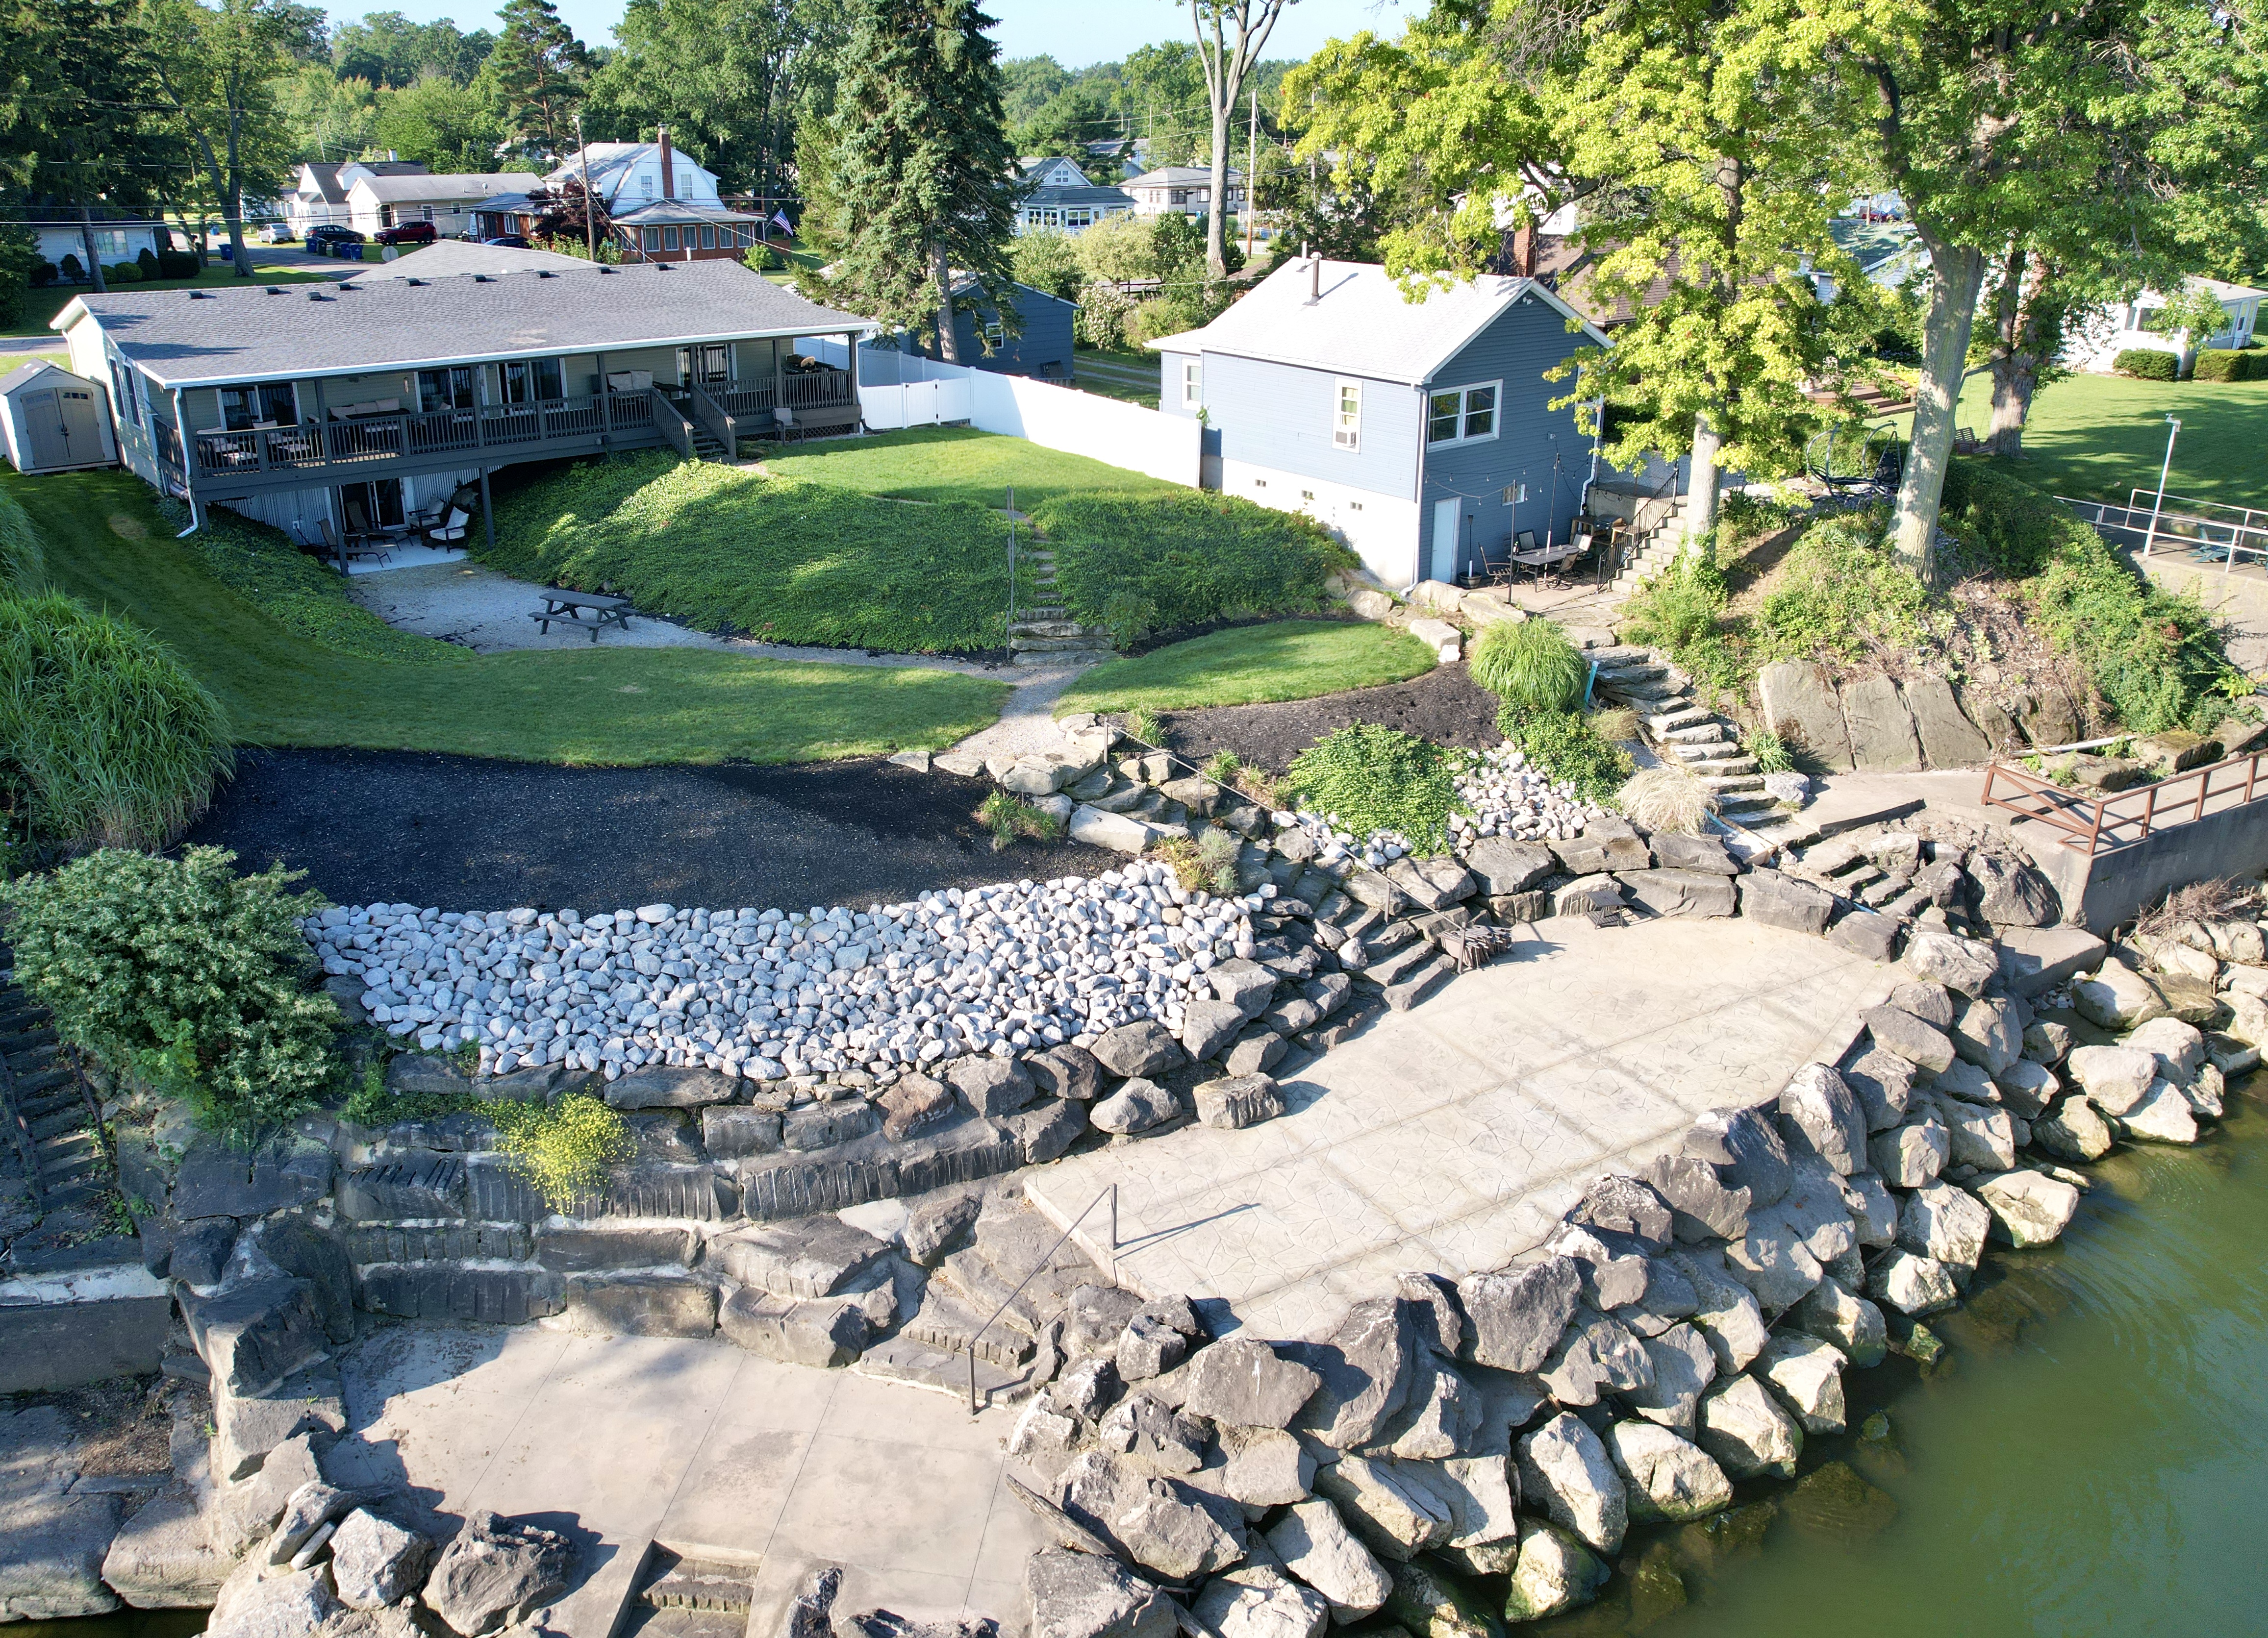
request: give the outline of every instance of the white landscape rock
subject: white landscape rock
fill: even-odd
[[[1320,1638],[1329,1622],[1330,1606],[1320,1591],[1299,1583],[1271,1565],[1247,1564],[1211,1579],[1189,1607],[1199,1629],[1218,1638]]]
[[[2119,1117],[2129,1135],[2144,1141],[2183,1144],[2195,1143],[2199,1134],[2194,1109],[2180,1088],[2163,1079],[2154,1081],[2145,1097]]]
[[[1697,1442],[1733,1479],[1744,1480],[1765,1476],[1793,1477],[1802,1446],[1802,1429],[1756,1377],[1743,1374],[1732,1377],[1703,1399],[1698,1417]]]
[[[1840,1374],[1847,1362],[1845,1355],[1831,1345],[1809,1335],[1785,1333],[1776,1333],[1759,1359],[1757,1369],[1808,1434],[1830,1434],[1843,1431],[1846,1418]]]
[[[1900,1210],[1898,1243],[1908,1250],[1962,1270],[1972,1270],[1979,1260],[1990,1226],[1991,1214],[1975,1196],[1955,1186],[1938,1181],[1910,1193]]]
[[[1530,1505],[1540,1505],[1548,1515],[1601,1554],[1611,1554],[1618,1550],[1628,1526],[1626,1487],[1597,1435],[1571,1413],[1563,1412],[1519,1442],[1519,1469],[1521,1495]]]
[[[2069,1183],[2033,1170],[2015,1170],[1984,1181],[1977,1189],[1978,1196],[1993,1216],[1992,1237],[2020,1247],[2049,1244],[2058,1238],[2076,1214],[2080,1192]]]
[[[1323,1596],[1337,1620],[1355,1620],[1379,1608],[1393,1589],[1390,1576],[1376,1558],[1350,1530],[1329,1502],[1317,1497],[1293,1505],[1266,1534],[1265,1540],[1285,1568]]]
[[[1536,1620],[1590,1600],[1610,1575],[1609,1566],[1600,1560],[1574,1534],[1560,1527],[1524,1517],[1521,1520],[1516,1557],[1505,1611],[1506,1620],[1516,1622]]]
[[[1649,1421],[1621,1421],[1609,1428],[1605,1440],[1616,1467],[1629,1481],[1628,1509],[1633,1520],[1683,1522],[1721,1509],[1732,1502],[1732,1487],[1720,1465],[1710,1455],[1670,1430]]]
[[[595,916],[524,909],[460,914],[394,903],[326,910],[304,924],[327,973],[360,980],[363,1003],[380,1027],[429,1051],[477,1042],[483,1074],[556,1064],[613,1078],[643,1067],[695,1066],[754,1081],[855,1069],[887,1077],[982,1053],[999,1056],[1071,1042],[1086,1046],[1112,1028],[1143,1018],[1173,1024],[1191,1002],[1212,999],[1207,972],[1252,942],[1250,914],[1260,900],[1185,892],[1161,863],[1136,862],[1096,876],[952,890],[893,905],[804,910],[688,909],[660,903]]]
[[[1867,1282],[1869,1295],[1914,1318],[1954,1307],[1960,1296],[1950,1269],[1941,1261],[1900,1248],[1892,1248],[1869,1268]]]

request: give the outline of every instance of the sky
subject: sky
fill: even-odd
[[[1068,69],[1120,59],[1140,45],[1191,38],[1186,0],[984,0],[986,11],[999,20],[996,34],[1008,57],[1050,55]],[[1329,39],[1345,37],[1365,28],[1388,34],[1398,33],[1403,18],[1425,11],[1424,0],[1295,0],[1282,11],[1265,54],[1274,59],[1305,59]],[[330,4],[326,8],[335,23],[355,19],[369,11],[394,10],[420,23],[447,16],[467,29],[497,26],[495,17],[476,0],[368,0],[367,4]],[[622,0],[556,0],[561,15],[586,43],[607,44],[623,10]]]

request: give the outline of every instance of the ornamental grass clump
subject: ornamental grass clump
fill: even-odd
[[[1469,661],[1471,677],[1483,687],[1498,695],[1506,705],[1525,710],[1571,712],[1580,704],[1588,679],[1589,665],[1560,628],[1546,620],[1534,619],[1491,626],[1484,631]]]
[[[1448,814],[1458,806],[1454,762],[1441,747],[1409,733],[1359,722],[1332,732],[1294,757],[1286,782],[1304,808],[1334,819],[1336,828],[1361,839],[1381,830],[1399,833],[1420,855],[1439,852],[1446,843]]]
[[[315,970],[299,922],[325,906],[319,894],[290,891],[301,874],[275,865],[257,875],[238,876],[232,852],[194,847],[178,860],[106,848],[42,876],[23,878],[0,887],[0,901],[12,909],[16,970],[26,988],[52,1012],[60,1039],[143,1079],[162,1095],[188,1098],[208,1129],[240,1136],[256,1133],[300,1111],[333,1076],[332,1039],[342,1021],[332,998],[308,987]]]
[[[1629,818],[1649,831],[1697,834],[1715,804],[1697,776],[1682,764],[1666,762],[1638,770],[1625,782],[1617,796],[1617,804]]]
[[[499,1145],[514,1170],[531,1184],[555,1211],[565,1213],[600,1185],[609,1164],[630,1157],[636,1143],[621,1114],[599,1098],[575,1092],[549,1105],[529,1103],[497,1102],[487,1113],[497,1129]]]
[[[205,809],[218,777],[233,768],[228,728],[222,707],[164,644],[139,628],[57,593],[20,598],[0,596],[0,796],[11,813],[11,841],[40,851],[163,846]]]

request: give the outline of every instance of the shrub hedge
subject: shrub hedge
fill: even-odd
[[[631,597],[642,607],[718,634],[751,635],[772,642],[922,652],[997,649],[1005,644],[1007,523],[1002,514],[968,503],[914,504],[798,480],[775,478],[659,452],[576,465],[549,474],[497,503],[497,548],[475,545],[475,555],[490,566],[526,579],[593,591],[607,587]]]
[[[27,989],[52,1010],[58,1035],[120,1069],[130,1069],[166,1094],[188,1098],[211,1129],[245,1135],[297,1113],[334,1074],[329,1045],[341,1019],[333,1000],[307,986],[309,952],[298,920],[322,906],[318,895],[288,891],[298,875],[276,865],[259,875],[239,877],[228,851],[195,847],[177,860],[119,848],[105,848],[51,872],[0,885],[0,899],[17,913],[11,933],[18,972]]]
[[[2112,363],[2115,373],[2137,378],[2171,382],[2178,378],[2179,359],[2176,355],[2154,349],[2128,349],[2117,353]]]
[[[1330,575],[1359,561],[1316,521],[1218,494],[1188,493],[1157,496],[1079,494],[1057,496],[1041,505],[1033,517],[1053,547],[1057,585],[1071,614],[1083,621],[1108,627],[1122,644],[1165,631],[1254,616],[1317,612],[1327,606],[1325,583]]]
[[[2197,353],[2191,376],[2196,381],[2225,383],[2268,378],[2268,353],[2250,349],[2205,349]]]

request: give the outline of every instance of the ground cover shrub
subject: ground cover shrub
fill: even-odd
[[[1740,687],[1751,668],[1744,655],[1742,625],[1727,615],[1730,594],[1713,546],[1688,544],[1661,572],[1646,581],[1627,601],[1617,629],[1625,641],[1661,649],[1689,675],[1706,686],[1726,690]]]
[[[2137,378],[2170,382],[2177,379],[2179,361],[2177,355],[2154,349],[2131,349],[2119,351],[2113,358],[2113,373]]]
[[[621,1114],[599,1098],[576,1092],[550,1104],[499,1102],[488,1105],[488,1113],[497,1129],[499,1146],[512,1164],[556,1211],[567,1211],[603,1180],[608,1164],[629,1157],[636,1144]]]
[[[1631,708],[1598,706],[1587,712],[1590,726],[1601,738],[1613,744],[1620,744],[1637,739],[1640,736],[1638,713]]]
[[[1367,723],[1356,723],[1327,735],[1293,758],[1286,782],[1303,807],[1336,819],[1339,826],[1360,838],[1380,829],[1395,831],[1408,838],[1420,854],[1436,852],[1445,844],[1447,816],[1458,804],[1454,782],[1457,760],[1441,747],[1411,734]]]
[[[1823,657],[1856,661],[1877,648],[1910,649],[1924,637],[1927,592],[1918,580],[1893,560],[1884,534],[1871,517],[1832,518],[1815,524],[1796,542],[1783,562],[1783,576],[1762,600],[1749,632],[1752,664],[1758,666],[1783,659]]]
[[[1161,720],[1153,710],[1142,707],[1138,707],[1125,714],[1123,731],[1145,746],[1154,748],[1162,746],[1165,739],[1165,729]]]
[[[1581,702],[1588,679],[1589,664],[1559,626],[1544,619],[1492,624],[1483,632],[1469,661],[1472,679],[1508,704],[1529,710],[1571,711]]]
[[[912,505],[814,482],[770,477],[659,452],[577,465],[549,474],[497,503],[497,547],[475,547],[475,555],[490,566],[534,582],[627,594],[643,608],[710,631],[781,642],[911,652],[949,652],[1005,647],[1008,593],[1006,518],[973,503]]]
[[[26,597],[0,596],[0,797],[9,811],[8,842],[38,851],[77,852],[100,846],[162,846],[208,805],[217,779],[232,768],[228,723],[218,703],[161,643],[139,628],[55,592]]]
[[[1576,713],[1519,709],[1506,702],[1499,710],[1498,731],[1555,779],[1571,782],[1582,800],[1602,804],[1611,803],[1633,769],[1631,757],[1602,736],[1589,720]]]
[[[107,848],[47,873],[0,885],[0,898],[16,914],[11,934],[19,980],[52,1013],[61,1039],[142,1078],[165,1095],[188,1098],[208,1128],[240,1136],[258,1132],[300,1110],[334,1076],[331,1042],[341,1019],[332,998],[307,988],[311,958],[298,920],[324,906],[319,894],[291,891],[301,874],[276,866],[253,876],[236,874],[233,853],[194,847],[178,859]]]
[[[1355,556],[1312,518],[1269,510],[1237,497],[1184,492],[1164,496],[1067,495],[1043,503],[1033,517],[1054,548],[1057,585],[1070,611],[1082,621],[1107,626],[1122,645],[1160,632],[1241,619],[1321,611],[1328,606],[1326,582],[1332,573],[1356,566]]]
[[[468,657],[461,648],[394,628],[349,598],[347,579],[299,548],[277,530],[217,507],[207,507],[200,528],[183,541],[224,584],[293,634],[339,653],[415,664],[457,664]],[[122,515],[111,519],[112,529],[141,526]],[[174,507],[184,525],[188,522],[186,508]]]
[[[1756,763],[1758,771],[1764,774],[1778,774],[1795,771],[1796,766],[1793,752],[1784,738],[1771,730],[1759,728],[1746,732],[1744,736],[1747,749]]]
[[[1617,792],[1617,804],[1629,818],[1650,831],[1697,834],[1715,804],[1696,775],[1681,763],[1661,762],[1634,772]]]

